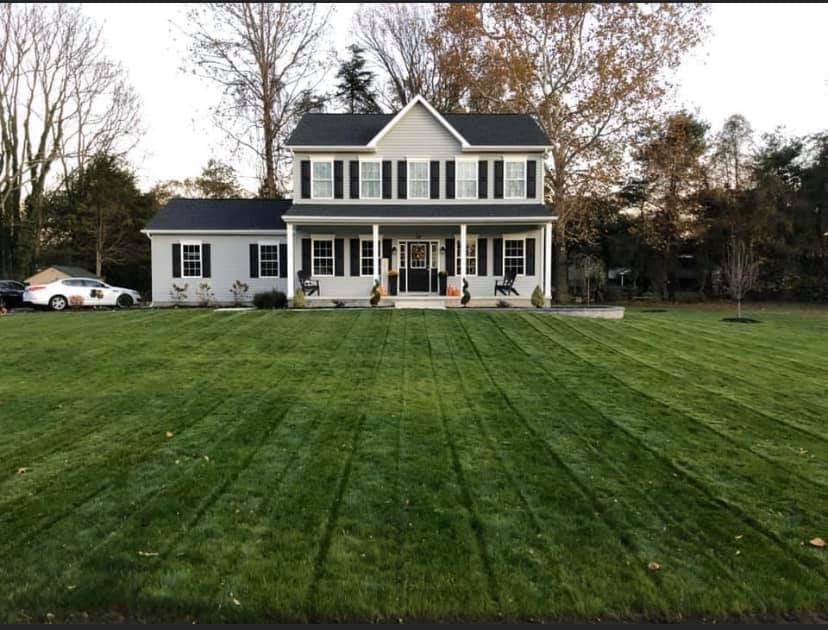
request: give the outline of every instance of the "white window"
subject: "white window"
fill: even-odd
[[[262,278],[272,278],[279,277],[279,245],[276,243],[259,243],[259,276]]]
[[[526,160],[507,160],[504,161],[504,197],[507,199],[521,199],[526,197]]]
[[[183,278],[200,278],[202,275],[202,251],[200,242],[183,242],[181,245],[181,266]]]
[[[456,160],[456,173],[455,177],[456,187],[456,199],[476,199],[478,196],[478,164],[477,160]]]
[[[517,275],[523,275],[525,271],[525,239],[504,239],[503,262],[504,273],[513,272]]]
[[[382,184],[381,177],[381,160],[372,161],[360,161],[360,197],[364,199],[381,199],[381,188]]]
[[[360,239],[360,276],[374,276],[373,265],[373,239]]]
[[[334,276],[334,245],[332,239],[313,239],[312,244],[312,276]]]
[[[425,199],[429,198],[430,181],[429,183],[430,168],[428,160],[409,160],[407,164],[408,174],[408,198],[413,199]]]
[[[467,236],[466,243],[466,261],[467,259],[466,275],[471,276],[477,276],[477,236]],[[460,255],[461,251],[461,242],[459,237],[456,237],[455,244],[456,259],[455,268],[455,275],[459,276],[462,272],[462,263]]]
[[[314,160],[312,163],[312,198],[319,199],[333,199],[333,160],[328,160],[320,161]]]

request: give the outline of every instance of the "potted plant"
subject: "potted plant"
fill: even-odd
[[[441,269],[438,274],[439,295],[443,296],[447,296],[447,273]]]
[[[398,295],[398,279],[399,273],[397,269],[392,269],[388,271],[389,287],[389,292],[392,297]]]

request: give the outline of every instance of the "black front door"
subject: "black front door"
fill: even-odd
[[[407,288],[407,292],[429,292],[429,242],[409,242],[407,245],[408,249]]]

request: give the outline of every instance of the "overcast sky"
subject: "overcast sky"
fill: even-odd
[[[757,132],[770,131],[781,125],[790,134],[804,134],[828,129],[828,39],[823,35],[828,18],[828,6],[819,4],[717,4],[712,7],[712,34],[703,47],[684,63],[678,74],[677,104],[697,112],[717,129],[732,112],[744,114]],[[131,158],[144,186],[148,187],[160,180],[197,175],[211,156],[228,159],[220,138],[211,127],[207,110],[217,94],[208,84],[181,71],[185,42],[176,25],[184,24],[182,4],[84,4],[85,11],[102,24],[110,55],[124,64],[142,100],[146,135]],[[357,4],[338,4],[331,35],[332,46],[342,52],[350,42],[351,19]],[[251,164],[239,160],[230,162],[239,170],[244,186],[253,190],[258,186]]]

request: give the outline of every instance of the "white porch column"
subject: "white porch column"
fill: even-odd
[[[551,274],[552,270],[552,223],[548,222],[545,227],[545,245],[544,268],[544,297],[550,300],[552,296],[551,292],[552,282]]]
[[[287,296],[289,300],[292,300],[294,296],[294,225],[288,222],[286,226],[287,252]]]
[[[467,224],[461,224],[460,227],[460,253],[459,253],[461,264],[460,272],[461,280],[466,278],[467,273],[467,264],[466,260],[467,248]]]
[[[379,239],[379,228],[378,224],[372,224],[373,248],[373,258],[374,280],[381,280],[381,273],[379,263],[380,257],[379,246],[380,248]]]

